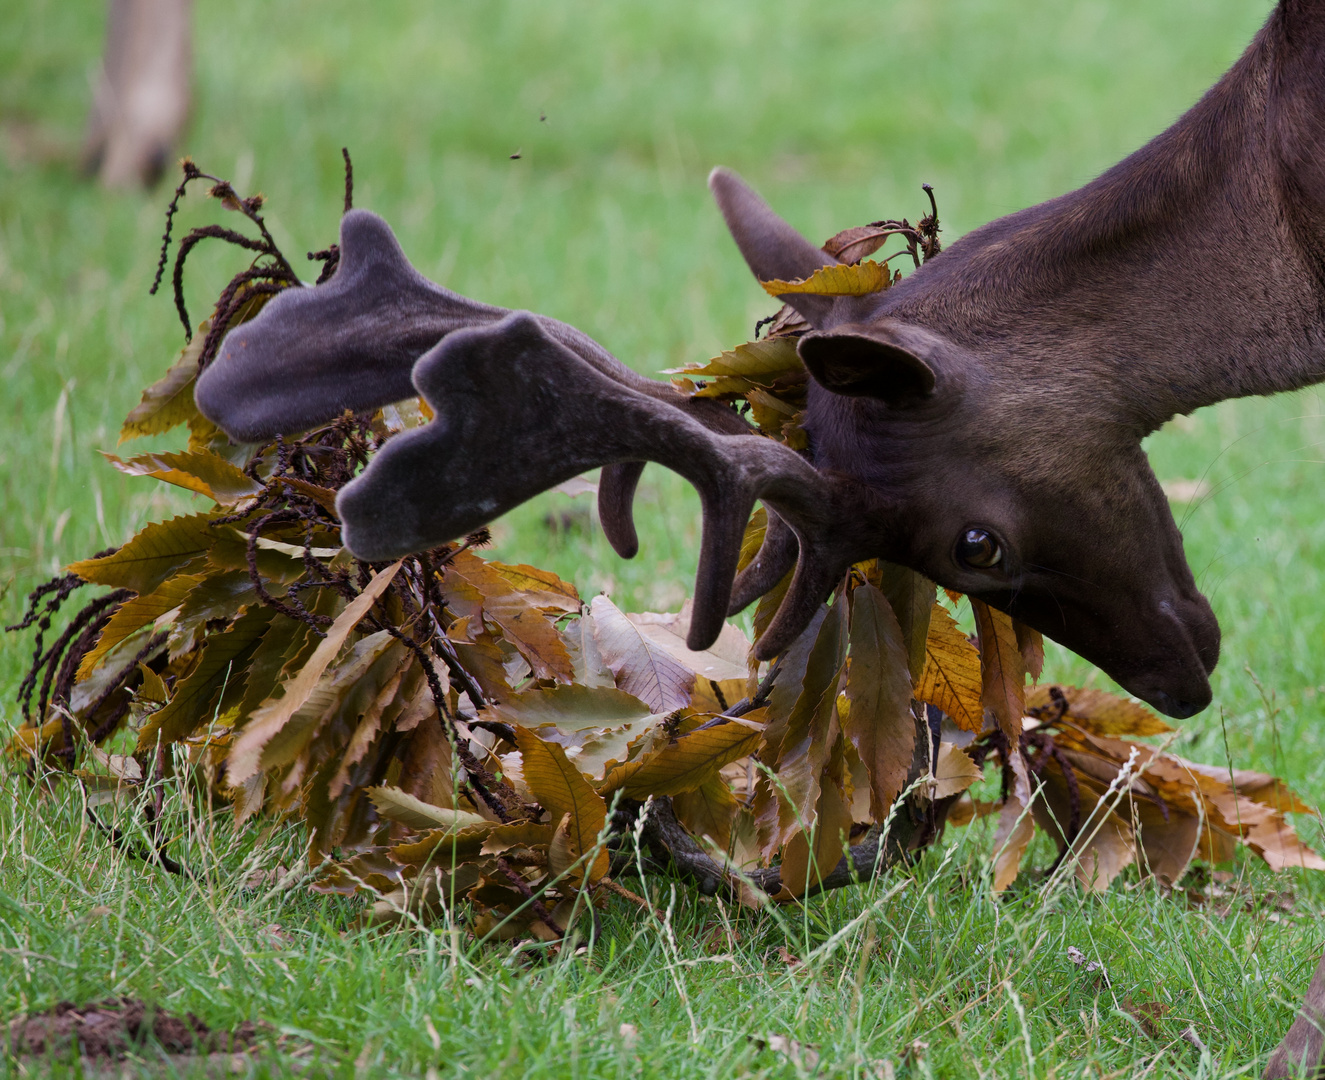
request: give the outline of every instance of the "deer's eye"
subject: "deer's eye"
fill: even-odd
[[[987,530],[972,528],[963,533],[956,544],[955,557],[960,564],[972,569],[990,569],[1001,563],[1003,553],[997,540]]]

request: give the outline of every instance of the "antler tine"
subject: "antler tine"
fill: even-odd
[[[696,487],[705,513],[689,645],[705,649],[717,638],[727,613],[744,528],[756,500],[762,497],[792,519],[807,555],[788,595],[792,605],[774,624],[780,635],[821,602],[832,582],[802,611],[839,554],[812,538],[843,498],[822,499],[823,477],[791,449],[753,434],[717,433],[687,413],[608,376],[551,337],[534,316],[517,312],[494,326],[462,330],[447,337],[415,365],[415,385],[437,412],[433,423],[390,439],[362,474],[343,489],[337,503],[348,548],[368,561],[391,559],[470,532],[545,489],[595,466],[653,460],[679,473]]]
[[[370,211],[352,210],[341,219],[339,260],[332,278],[318,286],[285,290],[269,302],[258,316],[226,335],[215,361],[199,377],[195,396],[200,411],[238,441],[257,442],[329,421],[345,412],[376,408],[414,395],[411,373],[416,360],[448,334],[464,327],[492,325],[509,315],[511,311],[465,298],[428,280],[410,264],[389,225]],[[669,387],[632,371],[585,334],[560,321],[538,316],[548,335],[612,378],[699,417],[706,425],[732,434],[749,428],[738,416],[717,402],[684,398]],[[600,481],[599,516],[610,543],[623,558],[632,558],[639,548],[631,509],[643,462],[607,466]]]
[[[760,496],[770,511],[764,545],[733,588],[730,614],[775,586],[795,561],[795,574],[776,615],[754,646],[757,659],[768,660],[785,650],[809,623],[817,609],[854,564],[890,548],[896,541],[897,517],[870,488],[844,475],[817,471],[815,485],[805,486],[780,480]]]

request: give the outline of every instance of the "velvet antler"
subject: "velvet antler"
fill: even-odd
[[[338,267],[330,279],[317,287],[288,289],[272,299],[257,317],[226,335],[215,361],[199,376],[195,397],[200,411],[235,439],[254,443],[330,421],[344,412],[376,408],[414,395],[410,374],[417,359],[447,335],[461,328],[490,325],[510,315],[508,310],[477,302],[434,284],[412,267],[387,223],[370,211],[352,210],[342,218]],[[667,386],[630,370],[587,335],[560,321],[538,316],[544,331],[606,376],[686,412],[716,430],[734,433],[749,429],[729,408],[710,400],[685,398]],[[634,462],[607,467],[600,482],[599,515],[610,543],[622,557],[632,558],[639,546],[631,514],[633,497],[644,463]]]
[[[762,659],[778,654],[801,631],[849,565],[878,551],[894,520],[864,486],[818,471],[791,449],[753,433],[719,433],[669,402],[631,387],[552,337],[543,320],[518,312],[493,325],[453,331],[417,362],[413,383],[437,413],[431,424],[399,434],[382,447],[363,474],[344,488],[336,502],[348,548],[362,559],[379,562],[466,535],[541,491],[593,467],[653,460],[686,477],[700,493],[704,522],[689,643],[696,650],[713,644],[734,601],[741,607],[776,583],[795,560],[798,568],[782,607],[756,648]],[[774,511],[764,549],[733,588],[741,541],[751,510],[760,498]]]

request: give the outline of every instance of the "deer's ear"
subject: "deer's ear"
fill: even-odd
[[[838,260],[813,244],[780,217],[735,172],[716,167],[709,176],[709,186],[737,246],[756,278],[762,281],[805,279],[822,267],[836,264]],[[825,325],[834,306],[834,298],[803,294],[791,294],[780,298],[785,300],[814,326]]]
[[[843,395],[876,397],[894,404],[933,394],[936,380],[935,369],[931,363],[939,338],[919,328],[889,320],[880,320],[870,324],[844,324],[831,331],[813,331],[800,339],[798,352],[814,379],[827,390]]]

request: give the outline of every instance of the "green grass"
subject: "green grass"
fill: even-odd
[[[294,255],[333,240],[340,201],[340,145],[354,151],[358,203],[385,214],[421,271],[469,296],[555,315],[585,329],[639,370],[654,372],[740,342],[769,308],[726,236],[702,182],[713,163],[736,166],[794,223],[815,238],[878,216],[920,214],[922,180],[936,185],[948,239],[992,217],[1078,185],[1171,122],[1234,60],[1270,5],[1122,0],[1109,4],[927,2],[590,4],[244,3],[197,6],[198,95],[185,149],[207,168],[268,193],[275,236]],[[820,1073],[935,1076],[1022,1075],[1061,1076],[1139,1073],[1157,1052],[1156,1075],[1226,1076],[1253,1069],[1284,1028],[1321,946],[1321,884],[1240,866],[1249,897],[1295,887],[1296,915],[1257,902],[1223,917],[1123,884],[1102,900],[1026,889],[994,902],[981,882],[986,832],[957,833],[908,877],[812,902],[804,912],[728,916],[740,938],[728,941],[718,906],[681,889],[672,914],[678,954],[659,928],[614,905],[594,952],[537,965],[436,932],[347,933],[352,905],[292,894],[241,896],[245,865],[295,858],[292,833],[230,838],[228,823],[178,812],[180,849],[203,879],[188,884],[122,859],[85,828],[72,793],[41,794],[6,772],[0,838],[0,1012],[133,992],[224,1025],[251,1016],[300,1034],[348,1075],[466,1070],[477,1075],[796,1075],[795,1065],[746,1041],[749,1033],[782,1033],[820,1049]],[[102,464],[123,416],[182,343],[168,298],[147,298],[167,194],[108,194],[79,181],[71,166],[101,37],[102,4],[14,0],[0,45],[0,617],[12,622],[29,587],[58,568],[189,504]],[[1168,427],[1149,443],[1161,479],[1208,479],[1213,494],[1179,513],[1191,561],[1225,629],[1214,709],[1188,723],[1181,753],[1281,773],[1316,804],[1325,799],[1325,545],[1320,528],[1324,411],[1312,390],[1275,400],[1229,403]],[[690,588],[698,531],[697,503],[684,483],[651,468],[642,496],[643,555],[620,562],[575,502],[546,496],[498,524],[498,554],[548,567],[629,607],[674,607]],[[196,318],[236,265],[230,254],[199,252],[188,296]],[[29,641],[9,638],[0,652],[0,715],[7,724]],[[1115,1008],[1125,995],[1172,1005],[1155,1042]],[[1063,959],[1070,944],[1108,964],[1114,987],[1100,990]],[[798,975],[777,957],[780,945],[802,958],[865,911],[865,920]],[[1058,649],[1048,665],[1053,678],[1108,681]],[[212,220],[216,209],[191,196],[179,226]],[[1191,1022],[1210,1050],[1209,1061],[1176,1036]],[[914,1039],[930,1043],[923,1061],[901,1062]],[[263,928],[274,922],[291,937],[277,948]],[[639,1029],[633,1050],[619,1036],[622,1022]]]

